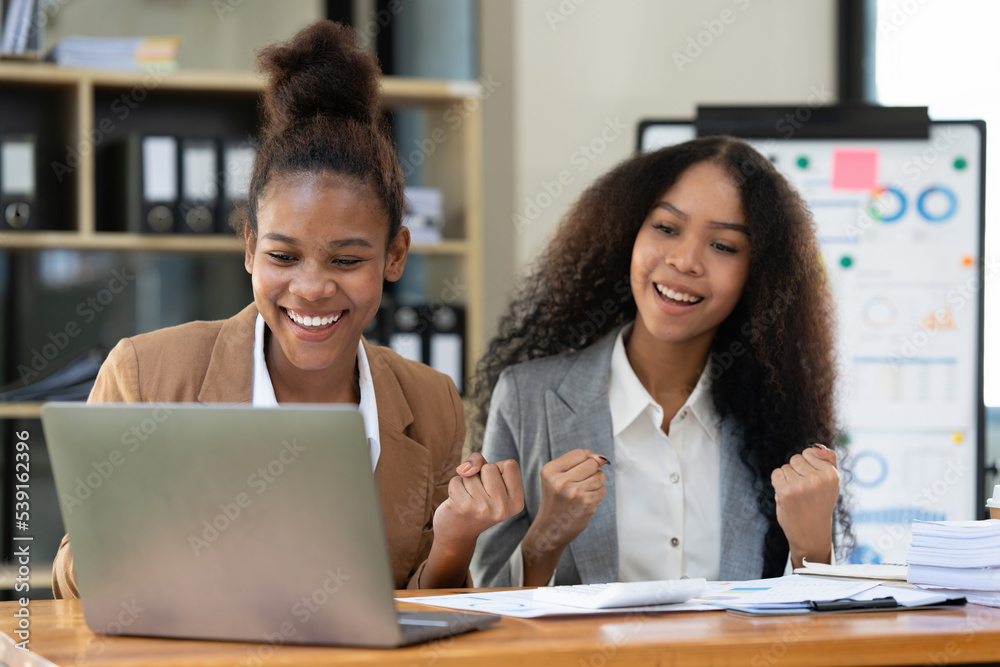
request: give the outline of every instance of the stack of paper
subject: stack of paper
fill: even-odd
[[[963,595],[971,602],[993,606],[1000,606],[1000,520],[992,519],[980,521],[943,521],[937,522],[917,521],[913,523],[913,540],[907,556],[908,568],[908,581],[923,588],[946,589],[951,593]]]
[[[76,35],[67,37],[59,41],[50,54],[49,59],[64,67],[95,69],[145,70],[169,71],[177,68],[176,54],[181,41],[180,36],[144,37],[93,37]]]

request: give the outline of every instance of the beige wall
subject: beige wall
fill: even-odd
[[[820,93],[834,102],[836,75],[835,0],[700,0],[481,0],[482,73],[500,72],[509,78],[505,91],[486,101],[486,157],[487,235],[499,248],[510,247],[510,257],[491,255],[486,268],[490,286],[487,331],[504,306],[495,300],[512,289],[514,278],[547,242],[560,217],[585,186],[635,149],[637,121],[644,118],[691,117],[698,103],[800,103]],[[530,218],[526,198],[547,204],[545,182],[553,192],[561,171],[567,184],[528,224],[514,225],[513,214]],[[673,53],[683,53],[701,32],[702,52],[678,66]],[[510,68],[498,43],[509,40]],[[504,147],[496,165],[490,145]],[[580,149],[593,141],[595,150],[588,155]],[[509,29],[497,21],[509,14]]]
[[[180,34],[185,38],[178,53],[179,66],[185,68],[236,69],[253,69],[255,49],[277,40],[287,39],[298,30],[325,15],[325,4],[320,0],[52,0],[53,13],[46,26],[45,43],[48,49],[64,36],[76,34],[98,36],[163,35]]]
[[[514,281],[517,262],[517,239],[510,218],[516,174],[514,158],[515,80],[514,76],[515,56],[513,47],[515,3],[504,0],[480,0],[480,74],[499,84],[494,92],[483,104],[483,153],[484,245],[487,250],[484,254],[484,315],[485,345],[496,330],[496,324],[509,298]]]

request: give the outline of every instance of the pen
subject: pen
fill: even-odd
[[[847,598],[828,601],[810,601],[810,609],[817,612],[834,611],[878,609],[891,608],[899,606],[896,600],[892,597],[886,597],[869,600],[854,600]]]

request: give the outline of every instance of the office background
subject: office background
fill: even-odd
[[[482,244],[483,306],[481,330],[487,337],[515,285],[571,203],[588,184],[634,150],[637,123],[644,118],[691,118],[698,104],[786,104],[812,106],[837,103],[846,93],[890,105],[929,105],[932,118],[982,118],[991,124],[1000,109],[1000,84],[975,72],[997,71],[1000,47],[986,32],[998,11],[990,2],[929,0],[873,1],[713,0],[695,3],[646,0],[214,0],[46,0],[45,48],[70,35],[181,35],[178,63],[181,69],[251,70],[254,50],[325,16],[350,20],[381,57],[387,75],[478,80],[482,115]],[[0,300],[4,302],[2,338],[7,357],[4,383],[18,381],[14,361],[30,353],[34,339],[53,329],[81,299],[80,293],[64,289],[67,276],[101,276],[121,262],[134,262],[139,274],[135,299],[114,309],[102,329],[109,338],[201,317],[222,317],[250,301],[249,283],[238,256],[130,255],[68,251],[0,251]],[[1000,458],[1000,347],[989,344],[1000,337],[1000,290],[987,281],[986,390],[990,410],[987,462]],[[442,293],[454,276],[450,269],[426,268],[422,278],[402,287],[431,298]],[[420,111],[394,114],[396,137],[402,154],[422,138]],[[996,255],[999,238],[990,217],[989,193],[997,180],[987,169],[987,256]],[[35,505],[50,517],[49,534],[61,533],[54,496]],[[413,275],[431,260],[413,258]],[[409,183],[422,186],[423,174],[417,168]],[[867,31],[844,29],[863,24],[867,18]]]

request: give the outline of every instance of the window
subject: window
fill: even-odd
[[[987,124],[986,217],[986,257],[1000,260],[1000,224],[995,219],[1000,188],[1000,172],[993,157],[1000,154],[1000,85],[1000,42],[995,32],[1000,15],[1000,4],[992,0],[954,0],[947,2],[928,0],[878,0],[876,25],[874,29],[875,101],[886,106],[927,106],[932,120],[983,119]],[[1000,275],[991,275],[988,267],[985,291],[985,404],[1000,408]]]

